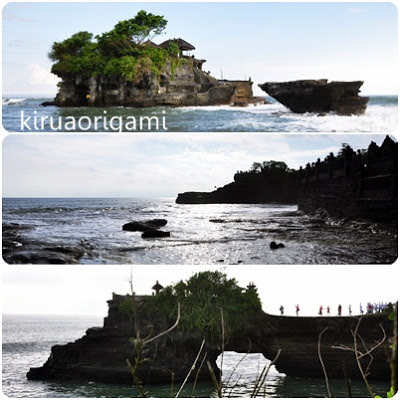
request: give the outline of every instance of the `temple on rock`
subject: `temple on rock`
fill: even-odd
[[[180,38],[173,38],[158,44],[148,39],[140,46],[156,52],[161,51],[160,55],[154,59],[165,58],[163,65],[159,66],[146,55],[134,62],[134,70],[130,71],[129,65],[121,76],[99,74],[89,75],[82,73],[71,74],[52,70],[63,80],[58,84],[59,90],[54,102],[47,102],[42,105],[56,105],[61,107],[76,106],[130,106],[139,107],[162,106],[197,106],[220,105],[233,105],[244,106],[257,103],[261,99],[253,97],[252,80],[219,80],[211,76],[210,71],[203,71],[203,65],[207,60],[197,58],[189,52],[195,50],[195,46]],[[172,44],[178,46],[176,55],[171,55]]]

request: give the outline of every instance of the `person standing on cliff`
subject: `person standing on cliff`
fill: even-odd
[[[322,317],[323,309],[322,304],[319,309],[319,315],[321,315]]]
[[[352,308],[350,304],[348,310],[349,308],[349,316],[353,315],[352,314]]]
[[[330,306],[327,306],[327,315],[330,315]]]
[[[284,313],[284,308],[282,304],[279,309],[281,314],[282,317]]]
[[[300,310],[298,303],[296,306],[296,316],[300,315],[299,314],[299,310]]]
[[[339,304],[338,309],[338,316],[341,316],[342,311],[342,307],[341,304]]]

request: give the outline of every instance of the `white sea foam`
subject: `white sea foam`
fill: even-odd
[[[2,99],[2,105],[12,105],[21,103],[25,101],[27,99],[25,98],[9,98],[11,99],[4,98],[6,99]]]
[[[278,103],[260,105],[243,107],[224,105],[219,106],[185,107],[176,110],[175,113],[193,113],[199,116],[207,113],[207,117],[222,122],[219,127],[228,131],[232,130],[255,131],[296,131],[341,132],[387,132],[394,131],[397,127],[397,106],[394,105],[390,106],[378,104],[369,104],[364,115],[342,116],[331,113],[320,115],[316,113],[311,113],[297,114],[292,112],[284,106]],[[227,118],[221,118],[221,113],[225,114],[232,114]],[[214,118],[208,114],[216,114]]]

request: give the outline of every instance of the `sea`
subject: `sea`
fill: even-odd
[[[397,233],[375,224],[325,219],[321,217],[304,215],[298,212],[297,205],[271,204],[222,204],[194,205],[176,204],[173,198],[149,199],[129,198],[3,198],[3,224],[18,224],[28,227],[19,231],[21,239],[14,240],[15,251],[24,251],[25,246],[31,252],[39,253],[49,248],[57,249],[63,246],[80,246],[86,250],[78,262],[82,264],[161,264],[184,265],[297,264],[381,264],[394,262],[397,256]],[[169,222],[161,229],[170,232],[170,237],[154,239],[143,239],[140,232],[129,232],[121,230],[124,223],[144,220],[165,218]],[[284,248],[273,250],[269,246],[272,241],[284,244]]]
[[[2,316],[2,390],[6,396],[14,398],[77,398],[96,397],[123,398],[140,397],[134,385],[107,384],[91,382],[32,381],[25,379],[30,367],[39,367],[49,358],[51,346],[58,344],[65,344],[82,337],[87,329],[94,326],[103,326],[102,318],[98,316],[12,315],[7,314]],[[223,390],[224,397],[250,397],[256,381],[264,366],[271,363],[260,354],[243,354],[225,351],[222,364]],[[321,379],[292,378],[280,373],[272,366],[266,379],[265,384],[258,397],[292,398],[310,397],[314,398],[327,397],[325,381]],[[211,383],[203,382],[197,384],[194,393],[191,384],[187,385],[181,397],[218,397]],[[145,387],[151,397],[171,397],[171,385],[154,385]],[[344,380],[330,379],[330,385],[333,397],[349,397]],[[360,381],[351,381],[351,397],[369,397],[364,383]],[[388,390],[388,384],[381,382],[371,382],[373,391],[385,398]],[[178,389],[175,383],[174,395]],[[221,356],[217,363],[221,366]]]
[[[330,113],[320,115],[315,113],[295,114],[272,98],[264,97],[270,104],[243,107],[221,106],[191,107],[157,107],[145,108],[115,107],[99,108],[87,107],[61,108],[53,106],[41,107],[42,102],[54,100],[53,98],[21,96],[2,96],[2,122],[5,129],[11,132],[50,132],[54,131],[103,132],[121,131],[134,132],[156,131],[161,132],[316,132],[391,132],[396,129],[398,121],[398,96],[371,96],[365,114],[361,116],[340,116]],[[69,116],[77,120],[84,117],[80,126],[67,125]],[[155,119],[151,120],[150,127],[145,121],[140,127],[140,117],[157,118],[158,128]],[[125,123],[133,117],[137,123],[136,128]],[[42,127],[40,121],[42,117],[47,117]],[[96,117],[100,117],[96,127],[94,122]],[[53,129],[52,131],[49,120],[53,119]],[[111,117],[119,117],[111,124]],[[61,121],[60,130],[58,126],[58,117]],[[122,123],[118,122],[120,116]],[[37,122],[35,127],[35,117]]]

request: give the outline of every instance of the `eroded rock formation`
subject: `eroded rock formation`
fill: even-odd
[[[192,61],[188,61],[174,68],[168,62],[158,77],[151,70],[143,72],[142,76],[134,81],[128,81],[121,77],[114,78],[99,76],[87,78],[83,76],[62,76],[62,80],[59,84],[59,91],[55,99],[55,105],[63,107],[68,106],[128,106],[139,107],[162,106],[198,106],[232,104],[246,104],[253,101],[252,81],[219,81],[197,67]]]
[[[287,107],[292,111],[296,113],[301,113],[310,112],[319,113],[334,112],[340,115],[359,115],[365,112],[369,98],[359,96],[359,90],[363,83],[362,81],[346,82],[328,82],[327,78],[319,80],[303,80],[284,82],[268,82],[258,85],[261,89]]]
[[[282,351],[275,365],[279,371],[291,376],[306,377],[322,377],[323,373],[317,351],[318,337],[321,331],[328,327],[321,340],[321,353],[330,378],[343,378],[343,368],[351,379],[362,379],[353,352],[343,348],[353,348],[354,343],[352,334],[358,322],[359,317],[298,317],[273,316],[260,311],[253,314],[249,324],[229,338],[224,350],[230,351],[260,353],[272,360],[280,349]],[[109,311],[102,328],[89,328],[84,336],[71,344],[52,346],[50,357],[42,367],[31,368],[27,375],[28,379],[37,380],[85,380],[113,383],[132,383],[132,377],[126,366],[126,359],[133,359],[134,349],[130,338],[135,336],[133,322],[120,313],[120,304],[129,297],[114,294],[113,299],[109,301]],[[201,332],[193,332],[177,329],[154,342],[145,349],[143,356],[150,360],[139,368],[139,375],[144,383],[171,383],[171,370],[177,381],[184,379],[196,356],[203,338]],[[393,334],[393,324],[386,313],[363,316],[359,328],[359,333],[364,343],[359,347],[370,349],[386,335],[386,339],[381,347],[373,351],[374,360],[370,367],[369,380],[390,379],[389,359],[391,338]],[[169,325],[166,316],[154,313],[139,321],[143,338],[150,332],[157,333],[166,329]],[[219,344],[205,343],[208,360],[217,373],[216,359],[220,353]],[[199,375],[199,380],[210,380],[208,369],[203,367]],[[364,356],[362,363],[364,369],[370,360]],[[137,297],[138,308],[146,297]]]

